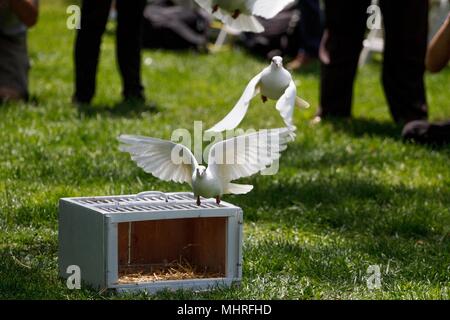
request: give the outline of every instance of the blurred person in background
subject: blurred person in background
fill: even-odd
[[[78,31],[75,44],[75,93],[72,101],[77,104],[90,104],[95,93],[96,83],[96,76],[100,51],[101,39],[106,27],[111,7],[112,0],[83,0],[81,12],[81,27]],[[115,7],[117,14],[116,47],[116,54],[122,82],[122,94],[125,102],[145,102],[141,77],[141,45],[143,13],[147,0],[115,0]]]
[[[404,140],[412,140],[419,143],[436,144],[441,144],[450,143],[450,120],[434,123],[430,123],[426,121],[415,120],[405,125],[402,133]],[[436,73],[444,69],[448,64],[450,60],[450,13],[445,22],[433,38],[429,46],[426,56],[425,64],[428,71],[432,73]]]
[[[28,86],[28,73],[30,67],[27,48],[27,29],[33,26],[37,23],[38,15],[38,0],[0,0],[0,102],[15,100],[27,100],[29,95]]]
[[[384,90],[391,113],[396,123],[403,124],[413,120],[427,119],[428,111],[425,92],[424,75],[425,67],[424,63],[427,46],[428,26],[428,0],[380,0],[380,7],[383,15],[385,39],[382,79]],[[315,122],[327,117],[334,117],[347,118],[351,117],[353,86],[366,29],[368,17],[367,10],[371,4],[371,0],[349,0],[344,2],[333,0],[325,0],[325,30],[320,49],[321,69],[320,98],[320,106]]]
[[[300,11],[300,19],[297,28],[299,28],[300,40],[300,47],[296,56],[288,65],[287,67],[292,70],[296,70],[307,65],[318,57],[320,43],[323,31],[321,10],[319,0],[298,0],[296,5],[298,10]]]

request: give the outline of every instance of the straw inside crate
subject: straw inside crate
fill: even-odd
[[[119,223],[118,234],[119,277],[118,282],[124,283],[211,278],[225,277],[226,249],[226,219],[221,217],[212,218],[196,218],[159,220]]]
[[[121,266],[118,283],[151,282],[159,281],[174,280],[202,279],[209,278],[219,278],[225,276],[221,273],[213,272],[206,270],[198,270],[198,267],[191,266],[188,261],[179,261],[163,265]]]

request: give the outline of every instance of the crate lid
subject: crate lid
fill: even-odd
[[[214,199],[201,198],[201,206],[196,205],[196,199],[192,192],[183,192],[165,193],[157,191],[151,191],[133,195],[102,196],[88,197],[64,198],[60,200],[67,201],[81,206],[86,207],[98,212],[105,214],[135,213],[142,212],[156,212],[186,210],[194,210],[199,211],[224,209],[229,208],[238,209],[240,208],[224,201],[219,204],[216,203]]]

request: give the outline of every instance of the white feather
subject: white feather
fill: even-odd
[[[138,136],[122,135],[117,139],[121,142],[120,150],[129,153],[137,165],[161,180],[180,182],[186,182],[190,184],[196,196],[202,196],[207,198],[221,196],[228,193],[237,194],[244,194],[250,192],[254,186],[230,183],[232,181],[244,177],[248,177],[265,169],[281,156],[281,152],[286,149],[291,131],[285,127],[281,129],[263,130],[248,134],[237,136],[214,144],[209,151],[208,160],[209,165],[206,170],[203,166],[199,166],[191,151],[183,145],[160,139]],[[185,157],[181,163],[175,163],[172,158],[174,151],[183,153]]]
[[[296,96],[297,92],[295,83],[291,80],[290,84],[284,93],[276,103],[276,108],[280,113],[287,127],[289,128],[293,127],[293,117],[294,109],[296,102]]]
[[[279,112],[286,126],[291,132],[291,140],[295,139],[295,132],[296,128],[293,123],[293,116],[295,105],[301,101],[302,106],[310,106],[307,102],[297,97],[297,89],[290,73],[280,65],[279,67],[275,67],[272,62],[272,65],[267,67],[250,81],[239,100],[230,112],[220,121],[206,132],[220,132],[236,128],[241,122],[247,113],[249,105],[252,99],[259,93],[269,99],[277,100],[276,108]],[[278,61],[282,62],[281,57],[274,57]]]
[[[260,16],[266,19],[271,19],[281,11],[288,5],[294,2],[294,0],[256,0],[253,5],[252,12],[255,16]]]
[[[259,33],[264,31],[264,28],[258,20],[252,15],[251,10],[254,0],[205,0],[194,0],[201,7],[228,26],[236,30],[243,32],[250,32]],[[238,9],[240,11],[240,15],[236,18],[232,18],[233,12]],[[212,10],[215,5],[219,5],[213,14]]]
[[[261,24],[256,17],[249,15],[244,14],[240,14],[237,18],[233,18],[231,15],[220,13],[220,10],[219,13],[215,13],[214,16],[218,17],[223,23],[227,25],[233,29],[243,32],[247,32],[260,33],[264,31],[264,27]]]
[[[198,165],[197,161],[190,150],[181,144],[176,144],[170,141],[147,137],[127,135],[122,135],[117,138],[122,143],[119,147],[119,150],[130,153],[132,160],[146,172],[151,174],[160,179],[166,181],[172,181],[180,183],[186,182],[192,184],[192,175],[195,169]],[[173,161],[172,152],[180,151],[177,155],[182,154],[183,158],[181,162],[177,163]]]
[[[253,189],[253,185],[245,185],[241,184],[229,183],[225,189],[224,193],[229,194],[245,194],[249,192]]]
[[[260,81],[261,73],[252,78],[244,91],[242,95],[236,104],[230,112],[222,120],[206,131],[207,132],[220,132],[233,129],[237,127],[243,119],[248,109],[249,104],[251,100],[257,93],[257,87]]]
[[[207,11],[210,12],[212,11],[212,0],[195,0],[196,3],[201,7]]]
[[[211,147],[208,158],[208,169],[222,180],[228,182],[255,174],[265,169],[280,157],[282,151],[286,149],[286,145],[289,140],[290,134],[290,130],[286,128],[281,129],[263,130],[256,132],[235,137],[216,143]]]

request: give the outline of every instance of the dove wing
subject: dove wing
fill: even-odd
[[[260,81],[262,72],[257,75],[250,81],[239,100],[233,108],[222,120],[206,131],[207,132],[221,132],[227,130],[231,130],[237,127],[243,119],[248,109],[249,104],[252,98],[256,95],[257,91],[257,87]]]
[[[195,0],[196,3],[201,7],[206,10],[210,13],[211,13],[212,9],[212,0]]]
[[[252,11],[253,14],[267,19],[271,19],[281,11],[288,5],[294,2],[294,0],[256,0],[253,6]]]
[[[288,87],[283,94],[279,99],[276,104],[276,108],[279,112],[288,128],[294,128],[293,121],[293,115],[294,109],[296,102],[296,98],[297,92],[295,82],[291,81]]]
[[[262,130],[260,131],[242,135],[218,142],[211,147],[208,158],[208,169],[221,180],[225,184],[236,179],[253,175],[264,169],[271,164],[281,156],[281,152],[285,150],[290,137],[290,131],[285,127],[280,129]]]
[[[214,16],[220,20],[226,25],[233,29],[237,30],[241,32],[247,32],[260,33],[265,30],[263,26],[256,17],[251,15],[241,14],[236,18],[234,18],[224,10],[220,9],[214,13]]]
[[[197,161],[191,151],[183,145],[174,143],[170,141],[148,137],[128,135],[122,135],[117,138],[121,144],[118,150],[130,153],[132,160],[141,168],[146,172],[162,180],[180,183],[186,182],[192,185],[192,175],[194,170],[198,165]]]
[[[219,7],[213,14],[215,17],[231,28],[235,29],[242,32],[249,32],[260,33],[264,31],[264,28],[261,24],[255,17],[241,13],[238,18],[232,18],[231,14],[225,10]],[[194,0],[198,5],[209,13],[211,13],[213,8],[213,4],[212,0]]]

